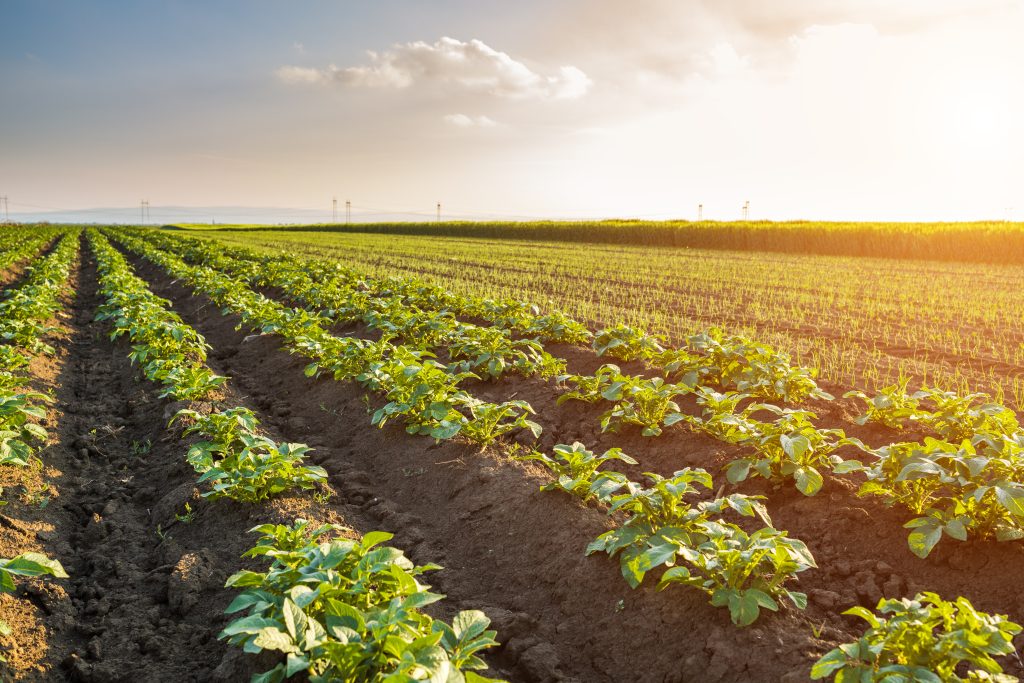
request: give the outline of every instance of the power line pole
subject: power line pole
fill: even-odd
[[[9,223],[8,201],[8,197],[4,194],[0,199],[2,201],[4,209],[4,223]]]
[[[141,220],[142,224],[146,224],[149,213],[149,200],[141,200],[140,206]]]
[[[337,199],[336,197],[332,199],[332,223],[337,223]]]
[[[742,210],[743,220],[746,221],[749,219],[749,207],[750,203],[748,199],[744,204]]]
[[[350,223],[351,219],[351,201],[346,200],[345,204],[346,218],[346,224]]]
[[[703,204],[699,204],[698,206],[698,210],[697,219],[700,223],[703,219]]]
[[[441,221],[441,204],[439,201],[436,206],[437,216],[436,220],[439,222]]]

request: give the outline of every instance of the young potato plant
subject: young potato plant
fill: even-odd
[[[829,470],[839,475],[861,469],[859,461],[845,461],[834,452],[843,445],[862,445],[859,440],[847,437],[841,429],[817,429],[812,421],[816,414],[806,410],[784,409],[770,404],[752,403],[743,408],[738,407],[751,396],[738,392],[720,393],[700,387],[697,391],[699,404],[703,407],[703,418],[690,420],[693,425],[720,440],[752,449],[751,455],[733,460],[726,468],[726,475],[730,483],[736,484],[753,475],[771,480],[793,480],[797,489],[807,496],[816,494],[824,484],[823,472]],[[768,411],[778,416],[773,422],[764,422],[751,417],[759,411]]]
[[[761,608],[778,612],[780,599],[785,599],[799,609],[806,609],[807,594],[787,589],[784,583],[797,573],[816,566],[813,556],[802,541],[788,538],[787,533],[771,527],[764,527],[750,534],[732,524],[709,521],[700,526],[707,539],[695,548],[686,548],[680,553],[687,565],[672,567],[665,571],[658,585],[659,591],[677,583],[705,591],[710,597],[710,605],[729,608],[732,622],[740,626],[750,625],[759,617]]]
[[[535,438],[539,438],[542,430],[541,426],[527,417],[535,412],[528,402],[520,400],[507,401],[499,404],[484,402],[463,392],[456,395],[459,407],[467,411],[470,415],[462,421],[461,434],[475,443],[485,447],[502,436],[520,429],[527,429]]]
[[[921,443],[898,443],[868,451],[876,459],[863,469],[867,479],[858,492],[862,496],[881,496],[887,505],[902,505],[918,516],[904,525],[910,529],[908,544],[913,553],[924,559],[944,535],[962,541],[971,536],[1004,541],[1024,538],[1024,437],[1017,435],[1013,437],[976,437],[974,443],[967,440],[957,444],[928,437]]]
[[[520,459],[539,462],[546,467],[558,478],[554,481],[541,486],[542,491],[561,490],[579,497],[585,501],[595,497],[603,501],[606,497],[603,492],[610,490],[617,490],[626,484],[628,480],[622,474],[613,471],[597,472],[601,466],[614,460],[637,466],[638,462],[617,448],[612,448],[599,455],[589,450],[581,442],[575,442],[571,445],[561,444],[554,446],[552,456],[535,450]]]
[[[832,679],[836,683],[884,683],[900,681],[931,683],[973,682],[1014,683],[1018,678],[1005,674],[995,657],[1017,654],[1012,641],[1023,629],[1003,615],[992,615],[976,610],[967,598],[959,597],[952,603],[933,593],[919,593],[912,599],[881,599],[874,612],[858,605],[843,613],[863,618],[868,627],[857,641],[840,645],[818,660],[810,671],[812,680]]]
[[[571,399],[587,402],[608,401],[615,404],[601,416],[602,431],[616,431],[621,425],[632,424],[642,427],[644,436],[656,436],[661,434],[663,426],[669,426],[685,419],[673,398],[692,392],[692,388],[685,384],[671,384],[660,378],[649,379],[639,376],[622,374],[618,365],[606,364],[596,370],[594,376],[578,375],[563,375],[558,378],[559,383],[576,387],[561,394],[555,403],[559,405]]]
[[[27,466],[36,449],[31,445],[33,441],[45,442],[48,436],[47,430],[32,421],[45,418],[46,412],[44,408],[36,403],[52,403],[53,399],[43,393],[4,390],[0,390],[0,464]]]
[[[564,372],[565,362],[548,354],[536,339],[513,339],[507,330],[467,325],[463,325],[458,336],[452,337],[447,346],[452,359],[459,362],[453,364],[453,370],[476,373],[483,380],[494,380],[510,372],[525,376],[535,375],[545,378],[555,377]]]
[[[556,401],[556,405],[560,405],[570,400],[576,400],[584,402],[593,403],[604,399],[603,392],[621,377],[625,377],[618,366],[613,364],[604,364],[598,368],[592,376],[584,375],[562,375],[557,378],[558,384],[570,385],[574,388],[561,394]]]
[[[858,440],[846,437],[841,429],[818,429],[812,421],[816,414],[805,410],[783,409],[767,404],[753,404],[744,409],[741,417],[745,422],[745,437],[737,443],[753,448],[755,454],[734,460],[726,468],[727,479],[734,485],[752,475],[772,480],[793,480],[797,489],[805,495],[812,496],[819,492],[824,482],[822,471],[830,470],[838,475],[862,469],[858,460],[845,461],[833,452],[843,445],[861,445]],[[772,412],[780,417],[770,423],[751,419],[748,415],[763,410]]]
[[[422,608],[444,597],[430,592],[418,577],[437,565],[416,566],[398,549],[379,545],[391,538],[391,534],[372,531],[359,540],[329,537],[344,529],[333,524],[310,530],[306,521],[297,520],[293,526],[265,525],[253,529],[262,539],[246,556],[268,558],[271,563],[266,572],[240,571],[229,578],[226,585],[243,590],[227,609],[228,614],[247,613],[226,625],[219,637],[253,655],[266,650],[281,653],[285,660],[252,680],[262,683],[276,683],[303,673],[314,683],[337,681],[395,682],[400,681],[437,681],[441,683],[485,683],[490,681],[474,672],[487,668],[478,653],[497,644],[486,615],[478,611],[461,611],[449,626],[421,612]]]
[[[322,467],[303,464],[304,455],[311,450],[307,445],[292,443],[278,443],[266,437],[248,433],[241,433],[238,438],[242,443],[242,449],[229,452],[222,458],[213,462],[200,476],[199,483],[210,483],[211,489],[202,496],[214,499],[225,497],[242,502],[253,503],[293,489],[311,490],[327,479],[327,473]]]
[[[375,342],[352,337],[338,337],[322,334],[315,337],[301,336],[296,339],[289,350],[293,353],[299,353],[315,360],[304,368],[306,376],[314,377],[325,371],[330,373],[336,381],[345,381],[357,378],[376,363],[381,363],[386,359],[397,353],[397,347],[390,341],[394,338],[386,334]],[[401,353],[408,354],[413,353],[412,349],[406,349]]]
[[[458,387],[459,382],[468,378],[478,378],[472,372],[449,373],[445,366],[423,354],[405,353],[402,346],[392,358],[372,365],[370,369],[358,378],[365,386],[384,391],[388,403],[373,413],[371,423],[381,428],[396,416],[404,420],[407,432],[413,434],[428,434],[439,440],[451,438],[461,431],[465,418],[456,408],[456,403],[462,395]]]
[[[323,467],[303,464],[305,454],[311,450],[304,444],[278,443],[255,432],[259,423],[252,411],[243,407],[235,407],[206,415],[190,410],[181,410],[172,418],[171,423],[181,420],[186,423],[182,436],[199,434],[207,438],[190,446],[186,459],[200,475],[199,483],[210,483],[211,489],[202,495],[212,499],[226,497],[242,502],[257,502],[292,489],[314,489],[328,478]]]
[[[661,434],[663,426],[670,426],[685,419],[674,398],[692,391],[691,387],[681,384],[668,384],[661,378],[646,379],[641,377],[620,375],[601,392],[603,398],[614,403],[611,409],[602,415],[601,420],[602,431],[617,431],[620,425],[631,424],[642,427],[642,436],[656,436]]]
[[[688,338],[688,348],[704,357],[706,370],[702,369],[708,379],[722,388],[733,389],[757,397],[795,403],[811,398],[833,399],[830,395],[819,388],[815,380],[816,370],[791,365],[789,356],[770,347],[738,335],[727,335],[717,327]]]
[[[910,422],[919,423],[929,428],[946,441],[957,442],[982,434],[1011,434],[1019,430],[1020,426],[1015,412],[1003,405],[993,401],[986,393],[960,394],[928,387],[913,393],[907,393],[907,380],[898,384],[885,387],[876,395],[872,397],[861,391],[851,391],[843,396],[859,398],[867,404],[866,412],[856,419],[857,423],[877,422],[898,430]],[[931,405],[932,411],[921,406],[925,402]]]
[[[602,329],[596,332],[593,338],[592,347],[598,355],[609,355],[624,361],[643,359],[663,352],[664,337],[656,335],[651,335],[642,330],[624,325],[619,324],[614,326]]]
[[[653,473],[644,474],[653,482],[649,489],[630,481],[619,487],[626,490],[621,493],[607,492],[611,515],[621,511],[629,516],[622,526],[604,533],[587,546],[587,554],[601,551],[619,556],[621,572],[632,588],[637,587],[649,571],[664,565],[672,568],[663,574],[660,588],[676,582],[691,585],[707,592],[714,606],[728,606],[733,623],[743,627],[758,619],[761,608],[778,609],[778,599],[785,598],[801,610],[806,604],[806,597],[787,588],[784,584],[799,572],[816,565],[805,545],[772,528],[770,519],[759,498],[736,494],[694,504],[684,499],[698,493],[698,486],[711,490],[712,476],[702,469],[685,468],[667,479]],[[749,535],[736,525],[720,519],[728,509],[746,517],[759,517],[768,527]]]
[[[975,393],[962,396],[953,392],[927,388],[913,394],[916,397],[926,399],[936,408],[919,419],[943,438],[948,441],[958,442],[964,439],[970,439],[979,434],[1013,434],[1019,430],[1020,426],[1015,412],[1001,404],[993,402],[987,394]]]

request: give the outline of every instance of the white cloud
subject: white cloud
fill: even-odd
[[[497,126],[497,122],[487,116],[481,115],[476,117],[472,117],[461,113],[451,114],[443,116],[444,122],[458,127],[465,128],[475,127],[488,128]]]
[[[482,92],[510,99],[576,99],[586,94],[593,82],[582,70],[573,66],[562,66],[544,73],[476,39],[465,42],[449,37],[444,37],[433,43],[420,41],[395,45],[386,52],[368,52],[369,64],[339,68],[334,64],[322,69],[288,66],[278,69],[276,73],[281,80],[291,83],[334,83],[347,86],[371,88],[405,88],[424,83],[447,84],[469,92]]]

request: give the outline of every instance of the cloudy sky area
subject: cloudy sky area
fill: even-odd
[[[399,0],[5,1],[5,38],[0,44],[0,195],[8,195],[11,212],[134,206],[147,197],[155,220],[185,219],[191,207],[287,207],[275,220],[329,218],[331,197],[351,200],[358,218],[430,216],[438,200],[449,217],[695,217],[700,203],[707,218],[736,219],[748,199],[753,219],[1024,219],[1024,40],[1024,3],[1006,0],[555,0],[414,2]]]

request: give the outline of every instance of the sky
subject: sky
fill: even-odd
[[[267,222],[330,220],[335,197],[342,217],[348,200],[355,220],[430,220],[441,202],[443,218],[677,218],[740,219],[745,201],[754,220],[1024,220],[1024,2],[1017,0],[576,0],[289,0],[5,0],[0,48],[0,192],[14,218],[53,213],[76,221],[138,220],[141,199],[149,200],[151,221],[263,219]]]

